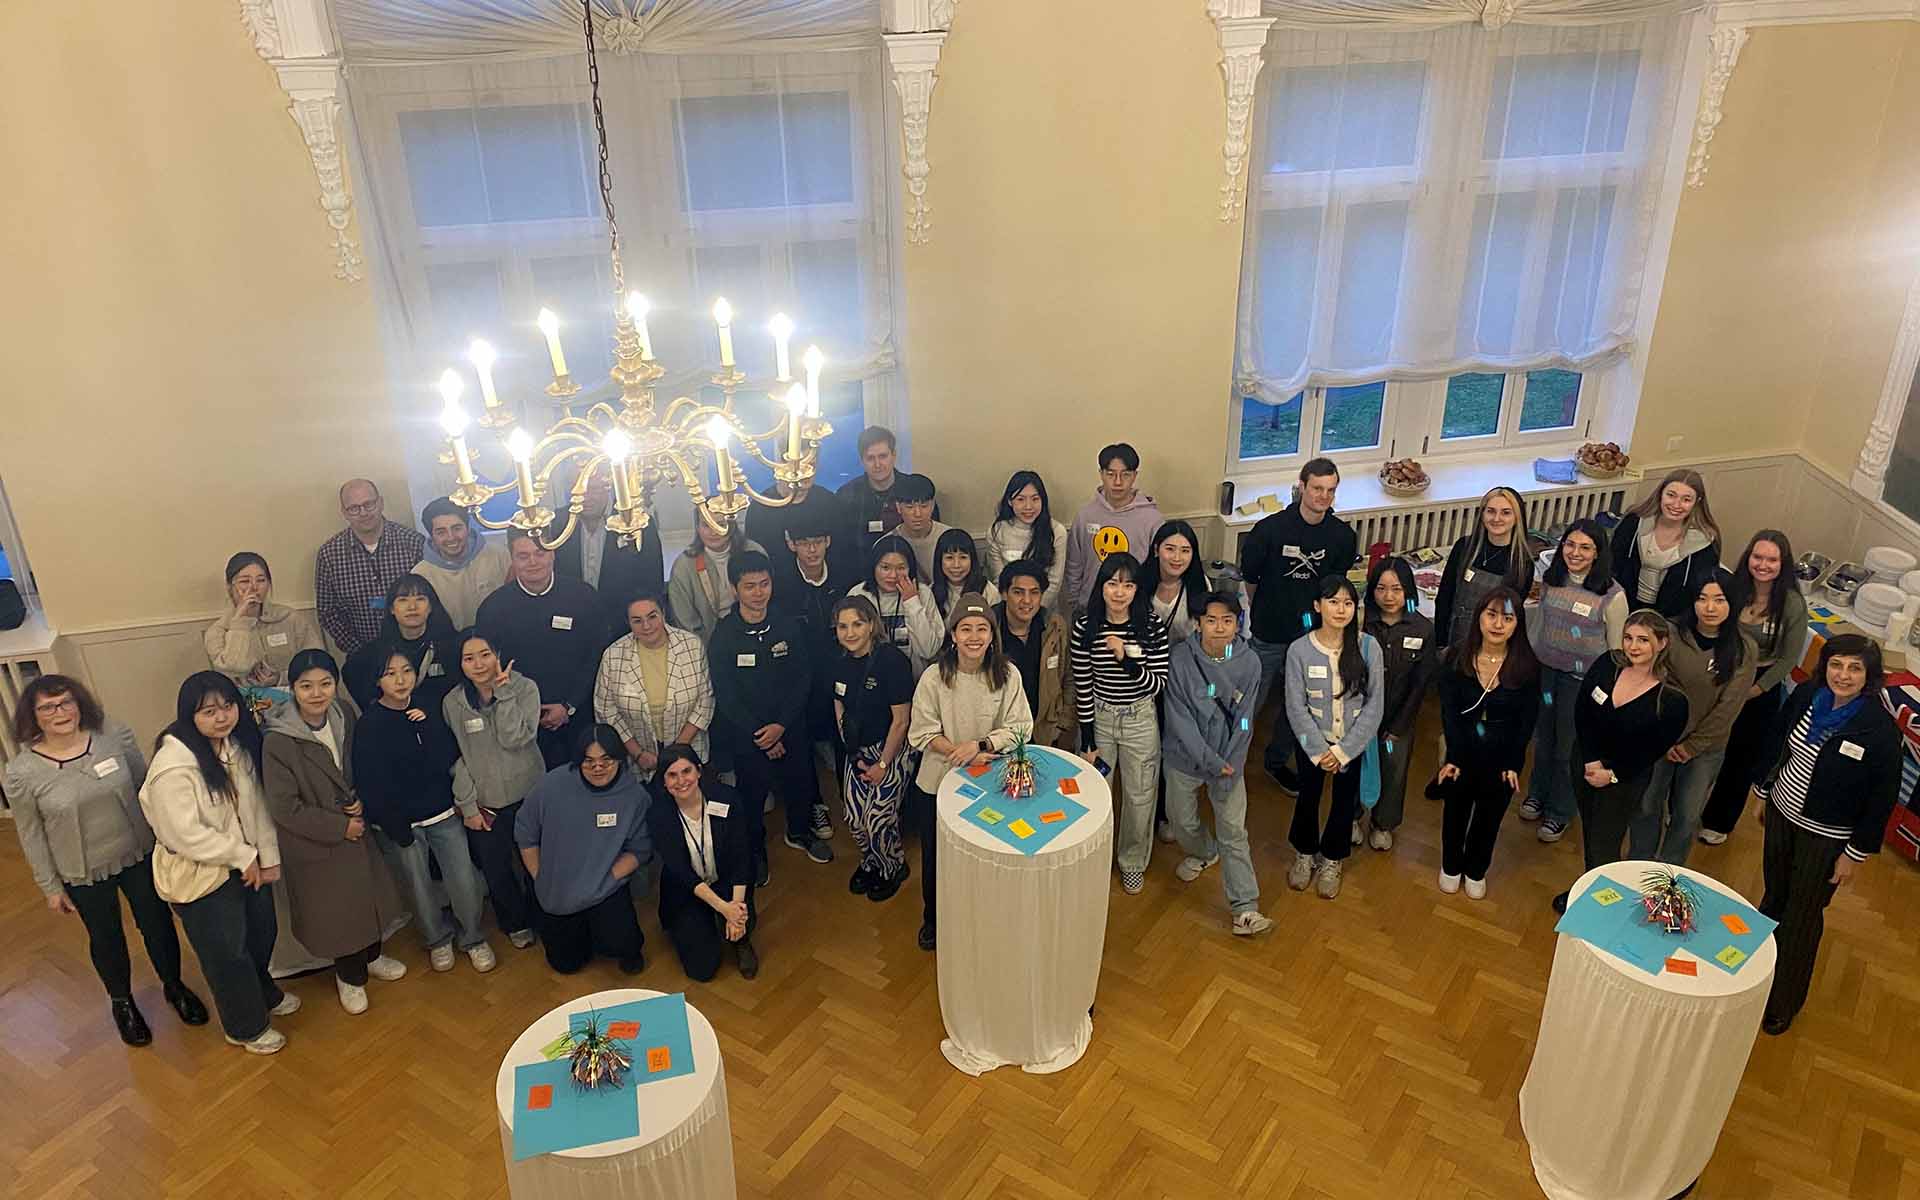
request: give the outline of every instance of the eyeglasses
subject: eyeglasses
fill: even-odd
[[[69,695],[56,699],[37,703],[34,712],[40,716],[51,716],[64,711],[72,711],[77,712],[79,708],[77,699]]]
[[[793,543],[795,549],[817,549],[825,547],[830,539],[824,536],[795,539]]]
[[[1101,474],[1104,478],[1116,481],[1123,481],[1137,477],[1137,470],[1109,470],[1102,470]]]
[[[383,501],[379,497],[369,501],[352,505],[343,505],[342,512],[349,516],[369,516],[381,509]]]

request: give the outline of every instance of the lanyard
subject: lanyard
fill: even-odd
[[[687,839],[695,844],[696,848],[695,870],[704,882],[711,884],[714,880],[708,877],[706,841],[707,824],[706,815],[706,801],[703,795],[697,830],[694,824],[689,823],[685,815],[676,808],[676,813]],[[717,879],[717,864],[713,875]]]

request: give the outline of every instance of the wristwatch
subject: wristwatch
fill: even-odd
[[[992,746],[990,740],[986,739],[980,739],[977,743],[980,752],[985,753],[992,753]]]

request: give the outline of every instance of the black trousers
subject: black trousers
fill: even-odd
[[[629,881],[623,881],[614,891],[600,901],[577,913],[565,914],[542,913],[541,935],[547,961],[554,971],[570,975],[580,970],[597,954],[616,960],[624,966],[641,957],[645,939],[634,910]]]
[[[1778,959],[1765,1014],[1789,1021],[1799,1013],[1809,993],[1824,928],[1824,912],[1838,888],[1831,880],[1836,859],[1844,852],[1844,841],[1801,830],[1770,804],[1766,808],[1763,859],[1764,891],[1759,910],[1780,923],[1774,934]]]
[[[924,924],[937,927],[937,846],[939,834],[936,797],[923,791],[914,783],[908,783],[906,801],[915,825],[919,832]]]
[[[93,966],[111,999],[128,999],[132,997],[131,965],[121,914],[120,895],[124,893],[147,950],[148,957],[163,985],[180,983],[181,961],[180,943],[171,910],[155,893],[149,856],[96,884],[63,885],[89,936],[89,951]]]
[[[1463,767],[1458,778],[1442,786],[1443,804],[1441,853],[1443,873],[1483,881],[1491,861],[1501,824],[1515,794],[1495,767],[1476,766],[1469,768]]]
[[[1738,714],[1730,731],[1726,754],[1703,811],[1702,828],[1724,834],[1731,833],[1745,810],[1750,790],[1772,765],[1773,757],[1767,744],[1772,724],[1782,704],[1782,684],[1747,701]]]
[[[1634,778],[1622,778],[1618,783],[1596,789],[1587,783],[1584,776],[1585,758],[1577,749],[1569,766],[1581,819],[1585,868],[1590,869],[1622,860],[1624,843],[1632,820],[1639,811],[1652,774],[1651,768]]]
[[[1294,768],[1298,781],[1296,805],[1289,833],[1290,844],[1300,854],[1320,856],[1331,861],[1343,861],[1351,852],[1351,826],[1359,810],[1358,794],[1360,783],[1361,765],[1358,758],[1332,775],[1331,802],[1324,826],[1319,817],[1320,797],[1327,774],[1295,744]]]
[[[226,1036],[246,1042],[263,1034],[271,1024],[269,1010],[280,1003],[284,995],[269,973],[269,966],[278,931],[271,888],[249,888],[238,871],[231,871],[226,882],[207,896],[173,907],[198,958]]]
[[[684,905],[672,918],[662,913],[662,924],[685,973],[694,981],[705,982],[712,980],[717,973],[727,949],[742,944],[726,940],[724,917],[696,899],[692,904]],[[753,888],[749,885],[747,892],[749,916],[744,941],[750,940],[757,924],[757,915],[754,910]]]
[[[813,806],[819,799],[818,779],[814,768],[811,742],[802,734],[789,733],[781,739],[786,752],[778,759],[771,758],[746,739],[736,738],[733,743],[733,769],[749,820],[748,839],[752,847],[756,868],[767,860],[764,802],[770,791],[785,808],[786,833],[803,844],[811,840]]]
[[[376,939],[372,944],[348,955],[334,958],[334,969],[339,980],[350,985],[364,987],[368,981],[368,964],[382,953],[382,940]]]
[[[492,811],[494,822],[491,830],[466,830],[471,856],[481,872],[492,900],[498,925],[504,933],[513,933],[530,929],[532,924],[528,886],[514,833],[514,827],[521,801]]]

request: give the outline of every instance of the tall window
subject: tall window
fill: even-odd
[[[1596,371],[1627,353],[1679,69],[1678,22],[1665,19],[1583,28],[1508,27],[1492,33],[1474,24],[1413,33],[1275,29],[1264,56],[1246,234],[1233,410],[1236,462],[1316,454],[1382,457],[1579,438],[1597,397]]]
[[[767,319],[782,311],[795,321],[794,371],[803,347],[818,343],[830,361],[822,383],[823,412],[836,430],[822,448],[819,480],[831,486],[859,472],[854,440],[863,424],[895,414],[902,386],[894,352],[879,51],[753,55],[601,55],[602,89],[627,285],[648,295],[654,353],[672,372],[657,389],[664,399],[700,392],[719,355],[710,307],[723,295],[737,312],[732,332],[740,367],[750,378],[736,398],[746,425],[767,429],[776,422],[767,395],[776,368]],[[392,271],[410,368],[428,381],[446,364],[464,366],[469,339],[486,336],[502,356],[494,371],[502,393],[537,401],[551,371],[533,316],[544,305],[559,314],[572,377],[608,393],[614,302],[583,56],[495,64],[357,68],[350,83],[373,200]]]
[[[27,557],[25,546],[11,512],[4,485],[0,482],[0,580],[12,579],[30,607],[37,607],[37,589]]]

